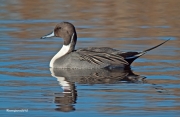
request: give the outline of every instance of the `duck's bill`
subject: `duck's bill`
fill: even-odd
[[[55,35],[54,36],[54,31],[40,38],[43,39],[51,37],[54,37]]]

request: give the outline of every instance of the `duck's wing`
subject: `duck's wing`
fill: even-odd
[[[80,60],[85,61],[86,61],[93,64],[100,65],[107,64],[117,66],[122,64],[125,65],[129,65],[129,64],[122,56],[118,54],[114,54],[109,52],[108,53],[104,51],[95,51],[84,49],[79,50],[75,51],[80,55]]]
[[[170,40],[170,39],[167,40],[149,49],[139,52],[121,52],[117,50],[111,48],[105,47],[95,48],[97,47],[91,47],[77,50],[76,52],[80,55],[80,59],[86,61],[90,62],[88,63],[96,64],[100,64],[98,65],[104,64],[117,65],[121,65],[121,64],[125,65],[129,65],[136,59],[145,54],[145,53],[158,47]]]
[[[109,47],[89,47],[87,48],[81,48],[76,51],[85,51],[98,52],[111,53],[116,53],[120,51]]]

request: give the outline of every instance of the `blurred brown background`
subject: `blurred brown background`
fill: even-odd
[[[6,96],[0,100],[0,102],[9,102],[10,107],[16,105],[21,106],[28,101],[33,104],[28,107],[35,110],[34,112],[40,108],[45,110],[49,108],[48,115],[51,110],[54,114],[53,108],[48,106],[53,104],[51,101],[53,90],[55,93],[60,92],[60,87],[57,80],[53,79],[49,71],[49,61],[60,48],[63,43],[61,39],[55,38],[44,40],[38,39],[42,36],[51,32],[56,24],[63,21],[67,21],[73,23],[77,29],[78,39],[77,48],[92,46],[105,46],[127,51],[141,51],[156,45],[167,39],[171,38],[171,40],[162,46],[150,52],[138,59],[133,63],[132,68],[137,74],[147,76],[148,84],[143,85],[131,84],[124,85],[118,84],[111,84],[110,89],[106,89],[106,85],[95,85],[92,90],[87,90],[90,86],[75,84],[82,88],[78,93],[83,96],[78,100],[79,108],[86,113],[89,108],[94,112],[108,113],[112,116],[115,112],[118,116],[122,109],[126,115],[134,109],[133,113],[143,115],[147,113],[154,115],[165,112],[176,113],[180,110],[179,102],[180,82],[180,36],[180,0],[1,0],[0,5],[0,75],[4,75],[0,87],[4,91],[0,91],[2,96]],[[95,102],[91,103],[92,99],[102,101],[101,105]],[[81,98],[90,99],[86,103],[80,100]],[[14,96],[24,103],[15,102]],[[154,88],[155,84],[161,85],[163,88]],[[156,93],[160,89],[166,93]],[[25,95],[27,98],[20,97]],[[89,107],[84,110],[85,106]],[[2,108],[6,108],[3,104]]]

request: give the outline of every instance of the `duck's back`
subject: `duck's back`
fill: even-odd
[[[118,54],[120,52],[116,50],[111,48],[105,47],[99,48],[91,47],[89,48],[79,49],[70,53],[67,54],[56,60],[53,65],[56,68],[63,68],[86,69],[92,69],[97,68],[97,69],[101,68],[112,67],[124,67],[124,65],[128,65],[127,61],[125,61],[123,57]]]
[[[117,54],[122,53],[120,51],[109,47],[90,47],[86,48],[81,48],[75,51],[79,52],[83,51],[90,52],[98,52],[96,53],[102,52],[111,54],[115,53],[113,54]]]

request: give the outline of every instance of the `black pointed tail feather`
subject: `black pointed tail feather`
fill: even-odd
[[[149,49],[142,51],[145,52],[146,52],[154,49],[162,45],[168,41],[171,39],[169,39],[165,41],[160,44]]]
[[[162,45],[168,41],[171,39],[169,39],[151,48],[145,50],[141,52],[130,52],[122,53],[122,55],[129,64],[129,65],[135,60],[146,53],[147,52],[156,48]]]

